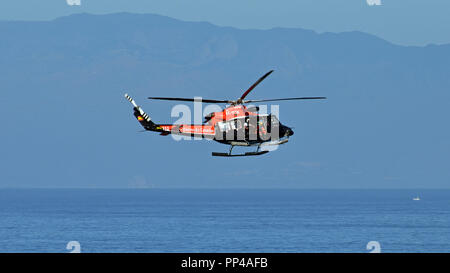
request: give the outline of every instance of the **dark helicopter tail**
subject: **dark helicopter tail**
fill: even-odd
[[[127,94],[125,94],[125,98],[133,105],[134,115],[138,121],[145,130],[155,131],[159,131],[157,127],[158,127],[151,119],[149,115],[143,111],[141,107],[137,105],[133,99]]]

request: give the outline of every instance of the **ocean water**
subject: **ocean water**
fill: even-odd
[[[382,252],[450,252],[450,190],[237,190],[173,190],[151,189],[102,190],[92,189],[79,190],[33,189],[2,189],[0,193],[0,252],[69,252],[66,248],[68,241],[78,241],[83,252],[369,252],[366,247],[369,241],[378,241]],[[418,194],[421,198],[420,202],[411,199]]]

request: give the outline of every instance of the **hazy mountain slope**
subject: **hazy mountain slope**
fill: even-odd
[[[122,187],[126,186],[199,187],[449,187],[450,171],[448,165],[450,146],[450,132],[448,128],[450,77],[450,45],[419,47],[396,46],[371,35],[358,32],[318,34],[312,31],[299,29],[241,30],[200,23],[184,22],[161,16],[122,13],[102,16],[83,14],[60,18],[49,22],[0,22],[0,85],[2,96],[0,103],[2,166],[0,186]],[[329,97],[326,102],[285,102],[280,105],[280,117],[282,122],[295,127],[295,134],[290,143],[271,154],[258,158],[223,159],[210,157],[210,151],[225,151],[227,146],[204,141],[176,142],[169,137],[136,132],[141,129],[132,116],[130,107],[122,97],[125,91],[129,92],[156,121],[169,122],[178,119],[170,117],[172,103],[147,101],[146,96],[201,96],[211,98],[236,98],[261,75],[272,68],[275,72],[248,97],[263,98],[316,95]]]

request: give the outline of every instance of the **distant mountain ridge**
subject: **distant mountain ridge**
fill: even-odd
[[[311,30],[278,28],[267,30],[248,30],[217,26],[204,22],[186,22],[159,15],[119,13],[104,15],[77,14],[43,22],[22,22],[0,21],[0,88],[2,95],[0,115],[3,128],[1,148],[6,156],[0,186],[105,187],[127,187],[136,175],[147,179],[157,187],[379,187],[426,187],[425,181],[433,181],[430,187],[449,187],[450,171],[446,166],[450,153],[450,131],[445,125],[449,116],[450,82],[450,44],[421,47],[398,46],[372,35],[359,32],[331,33],[317,33]],[[271,69],[276,71],[250,94],[250,99],[297,96],[328,96],[328,101],[317,103],[280,103],[280,118],[282,122],[295,127],[295,135],[289,143],[265,157],[254,160],[243,159],[223,161],[210,158],[210,152],[224,150],[228,147],[199,141],[175,142],[169,137],[135,133],[139,128],[122,96],[124,92],[129,92],[156,121],[169,122],[177,119],[169,117],[172,104],[146,101],[147,96],[173,96],[235,99],[261,75]]]

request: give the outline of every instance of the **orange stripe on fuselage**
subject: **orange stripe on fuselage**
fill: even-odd
[[[214,126],[206,125],[197,125],[185,124],[182,124],[178,125],[157,125],[159,126],[165,131],[166,131],[174,133],[193,134],[204,135],[215,135],[215,131]]]
[[[253,112],[248,112],[246,107],[242,105],[238,105],[236,106],[232,106],[227,108],[222,111],[218,112],[214,112],[213,116],[209,122],[210,125],[214,125],[219,122],[222,122],[238,118],[244,118],[248,116],[258,116],[258,114]]]

